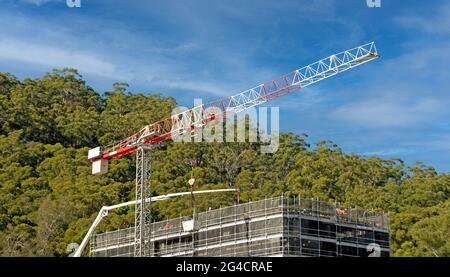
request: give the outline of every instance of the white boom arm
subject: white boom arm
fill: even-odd
[[[82,242],[72,257],[80,257],[87,244],[95,229],[103,218],[107,216],[109,211],[115,209],[127,206],[134,205],[141,200],[134,200],[110,206],[103,206],[99,212],[96,218],[86,234]],[[158,196],[151,197],[146,199],[146,202],[152,202],[165,200],[176,197],[181,196],[190,195],[192,192],[179,192],[181,193],[176,193]],[[216,193],[221,192],[239,192],[239,189],[218,189],[214,190],[207,190],[193,191],[192,194]]]

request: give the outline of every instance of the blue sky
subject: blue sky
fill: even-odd
[[[113,82],[122,81],[129,83],[131,91],[158,92],[175,97],[180,105],[191,106],[194,98],[201,98],[205,101],[237,93],[334,53],[375,40],[382,58],[291,95],[278,99],[269,105],[280,106],[281,130],[310,134],[310,141],[331,140],[346,151],[389,158],[398,156],[411,166],[417,160],[433,166],[442,172],[450,172],[450,53],[450,2],[444,1],[382,0],[382,8],[368,8],[365,0],[229,1],[199,1],[187,0],[143,1],[81,0],[82,8],[68,8],[64,0],[0,0],[0,71],[10,72],[19,77],[41,77],[53,68],[64,67],[76,67],[90,85],[101,93],[111,88]]]

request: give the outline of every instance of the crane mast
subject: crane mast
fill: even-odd
[[[150,153],[152,148],[160,142],[168,140],[188,132],[194,133],[206,125],[218,119],[238,113],[251,107],[256,106],[301,89],[358,66],[362,65],[379,57],[375,43],[371,42],[330,56],[291,72],[276,79],[266,82],[237,94],[212,102],[196,106],[188,110],[178,113],[159,121],[148,125],[132,135],[116,143],[103,147],[99,147],[89,150],[88,158],[92,163],[92,174],[105,174],[108,169],[108,161],[129,154],[136,153],[136,200],[141,198],[142,202],[136,201],[135,227],[135,256],[146,256],[145,245],[145,239],[148,238],[146,228],[150,215],[149,203],[142,200],[151,197],[150,189],[151,171]],[[213,113],[207,108],[215,108]]]

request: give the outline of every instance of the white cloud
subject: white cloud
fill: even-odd
[[[326,90],[318,86],[314,86],[302,89],[301,89],[292,93],[289,97],[283,97],[270,104],[272,106],[281,106],[279,108],[294,111],[306,111],[311,110],[315,111],[319,106],[321,107],[325,102],[330,101],[326,94]]]
[[[336,118],[345,122],[375,129],[407,127],[420,128],[433,124],[434,120],[438,120],[443,116],[448,116],[448,96],[450,72],[447,70],[450,59],[448,52],[450,45],[446,40],[439,43],[429,44],[415,42],[404,45],[402,50],[403,54],[397,57],[385,60],[380,58],[381,64],[371,73],[371,77],[360,85],[360,89],[342,93],[347,96],[347,104],[336,108],[330,113],[330,118]]]
[[[362,155],[369,156],[390,156],[390,157],[394,156],[412,154],[418,151],[413,149],[403,148],[392,148],[390,149],[384,149],[372,151],[364,152],[363,151]]]
[[[87,19],[75,17],[71,20],[71,24],[58,24],[58,17],[51,20],[44,20],[37,16],[25,16],[4,11],[0,13],[0,22],[5,28],[0,31],[0,60],[18,61],[45,66],[42,70],[65,66],[78,68],[82,75],[91,74],[127,82],[150,89],[158,88],[165,92],[170,89],[197,92],[222,96],[234,94],[280,74],[264,68],[255,68],[250,61],[252,51],[242,48],[235,52],[211,45],[209,39],[201,37],[189,37],[183,40],[171,41],[161,41],[145,32],[141,33],[135,31],[120,22],[94,18]],[[92,32],[82,32],[83,28],[89,28]]]
[[[450,47],[449,41],[442,41],[442,42],[431,44],[411,44],[404,47],[404,54],[396,58],[388,60],[384,62],[384,70],[386,70],[393,73],[392,77],[399,77],[406,78],[414,76],[414,79],[409,81],[421,82],[423,77],[432,77],[435,79],[440,76],[446,80],[450,77],[450,73],[447,69],[450,62],[450,55],[448,55]]]
[[[432,16],[420,15],[414,15],[400,16],[395,20],[402,25],[402,26],[416,30],[421,30],[429,33],[436,34],[446,34],[450,32],[450,4],[446,3],[436,8],[435,12]]]
[[[168,79],[167,78],[161,79],[155,78],[150,80],[150,84],[154,85],[172,89],[177,89],[184,90],[201,92],[209,94],[212,94],[220,96],[224,96],[229,95],[235,93],[225,89],[223,84],[213,82],[195,81],[182,80],[178,78]]]
[[[439,101],[434,99],[423,99],[416,102],[412,102],[400,97],[384,96],[378,96],[380,97],[354,102],[341,107],[332,112],[333,117],[347,122],[351,124],[356,124],[362,126],[373,128],[384,127],[407,127],[416,123],[428,120],[431,115],[442,106]],[[391,91],[391,95],[396,95],[396,91]]]
[[[444,134],[434,137],[436,138],[430,139],[429,144],[432,147],[436,149],[450,151],[450,134]]]
[[[38,6],[52,2],[61,2],[64,0],[21,0],[19,1],[27,4],[30,4]]]
[[[94,54],[81,52],[71,49],[60,48],[52,46],[32,43],[25,41],[13,39],[8,39],[2,38],[0,41],[0,59],[12,60],[57,68],[66,67],[76,68],[84,72],[96,75],[108,77],[113,77],[116,72],[116,66],[108,61],[105,61],[99,58]]]

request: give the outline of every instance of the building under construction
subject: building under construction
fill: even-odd
[[[162,256],[166,257],[181,256],[256,256],[262,257],[283,256],[318,256],[323,257],[360,256],[389,256],[390,251],[389,246],[388,218],[386,214],[358,209],[348,209],[325,202],[297,197],[277,197],[208,211],[196,214],[192,217],[183,217],[152,223],[149,227],[150,235],[144,240],[150,256]],[[134,256],[135,234],[134,227],[95,235],[91,241],[91,256],[97,257],[112,256]]]

